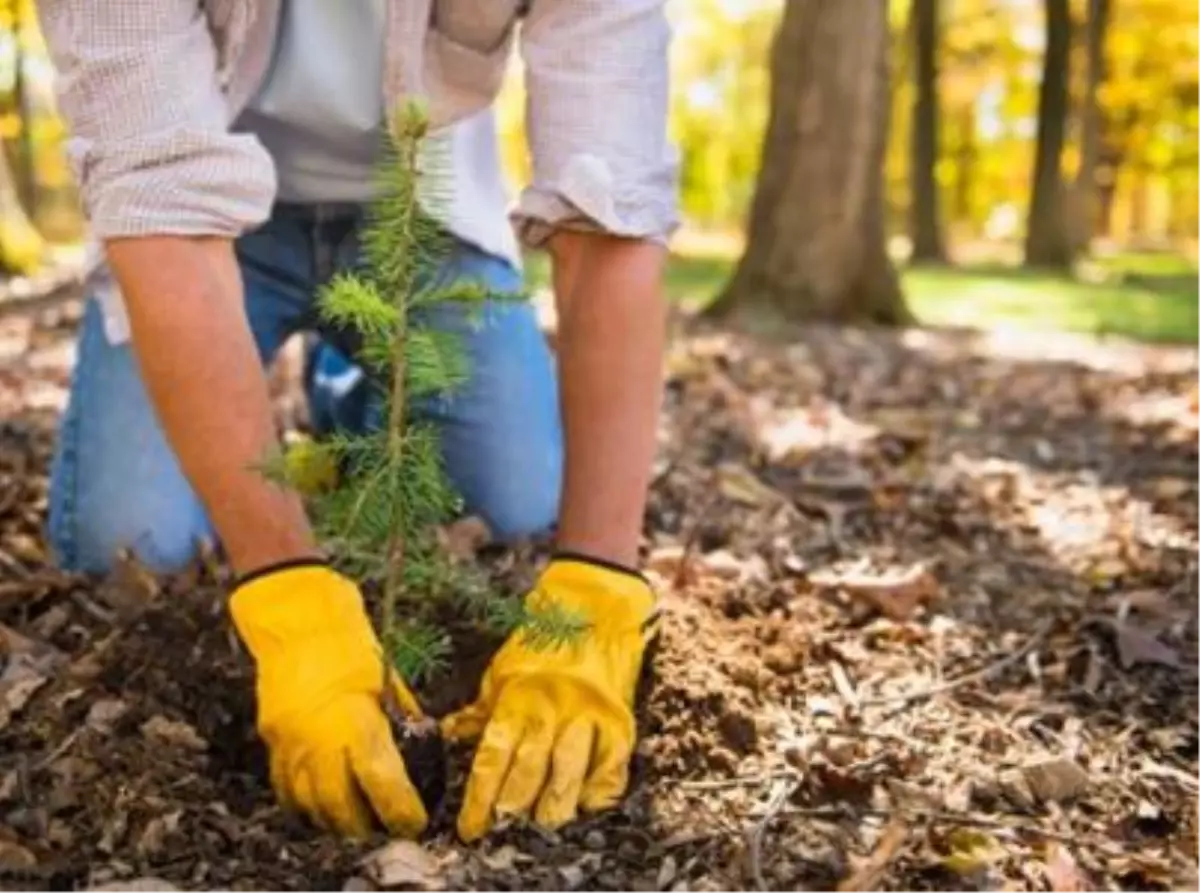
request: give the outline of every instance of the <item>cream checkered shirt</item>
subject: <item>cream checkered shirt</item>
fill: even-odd
[[[677,160],[667,136],[668,52],[669,30],[661,0],[532,0],[518,26],[521,0],[389,0],[384,95],[391,108],[410,95],[426,98],[436,127],[457,122],[490,105],[500,87],[511,50],[519,44],[529,97],[527,121],[534,178],[511,213],[518,232],[527,244],[540,244],[555,227],[591,228],[631,237],[665,240],[677,224]],[[237,235],[265,220],[275,195],[273,163],[253,136],[230,133],[229,126],[261,82],[273,45],[280,0],[38,0],[39,19],[57,72],[59,103],[70,129],[69,152],[93,235],[98,239],[149,234]]]

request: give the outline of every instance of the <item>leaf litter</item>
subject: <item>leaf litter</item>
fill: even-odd
[[[68,375],[61,350],[78,316],[59,314],[26,327],[0,386],[0,694],[0,886],[121,890],[148,883],[193,890],[220,887],[360,889],[801,889],[1170,889],[1196,886],[1196,462],[1195,351],[1139,347],[1116,368],[1096,341],[1082,360],[1008,359],[968,333],[887,333],[805,327],[765,341],[689,322],[672,348],[662,426],[663,448],[647,513],[645,564],[661,595],[666,622],[639,706],[640,741],[630,794],[617,809],[547,835],[518,822],[472,848],[452,837],[470,750],[452,752],[451,792],[422,844],[335,841],[281,811],[268,791],[265,753],[254,735],[252,672],[223,615],[228,576],[210,561],[167,581],[150,581],[132,565],[99,582],[53,571],[43,537],[51,440]],[[520,592],[546,554],[546,543],[502,551],[472,521],[443,532],[462,556],[478,553],[502,591]],[[453,674],[420,692],[436,714],[469,700],[495,641],[450,623],[461,658]],[[296,406],[294,381],[283,383],[280,405]]]

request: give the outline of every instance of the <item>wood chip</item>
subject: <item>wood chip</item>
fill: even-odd
[[[1073,760],[1064,757],[1045,760],[1027,765],[1022,768],[1022,774],[1034,798],[1042,802],[1065,802],[1080,796],[1088,787],[1090,780],[1088,773]]]
[[[857,865],[851,873],[838,884],[837,891],[862,891],[875,889],[887,867],[898,855],[908,834],[908,825],[898,816],[893,818],[885,829],[870,856]]]
[[[1063,845],[1052,841],[1048,846],[1044,869],[1052,891],[1059,893],[1071,893],[1071,891],[1085,891],[1093,888],[1069,851]]]
[[[160,715],[156,715],[145,722],[139,727],[143,736],[150,740],[189,750],[202,751],[207,750],[208,744],[190,724],[177,720],[172,720]]]
[[[876,573],[859,570],[842,573],[814,573],[809,579],[818,587],[841,591],[867,604],[889,619],[899,623],[910,620],[919,608],[935,599],[939,592],[938,581],[922,563],[905,568],[894,568]]]
[[[382,888],[406,887],[421,890],[440,890],[445,888],[440,863],[426,848],[417,843],[407,840],[394,840],[369,854],[359,863],[366,876],[372,883]]]

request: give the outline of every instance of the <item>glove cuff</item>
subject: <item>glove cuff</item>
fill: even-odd
[[[308,567],[317,567],[330,568],[330,562],[323,558],[312,556],[288,559],[257,568],[236,578],[231,588],[235,591],[254,581],[267,576],[290,569]]]
[[[631,576],[650,586],[649,581],[642,573],[634,568],[612,561],[583,553],[570,550],[556,550],[551,556],[551,561],[571,561],[589,565],[610,571]]]

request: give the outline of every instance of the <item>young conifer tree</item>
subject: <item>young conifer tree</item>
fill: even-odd
[[[318,295],[318,311],[325,324],[354,333],[361,343],[358,355],[379,395],[383,411],[380,426],[364,434],[340,432],[307,446],[303,466],[285,461],[266,462],[267,473],[304,493],[318,538],[339,567],[359,581],[379,590],[378,628],[394,668],[410,682],[439,668],[449,649],[445,635],[429,620],[431,604],[452,599],[484,624],[503,632],[522,626],[528,639],[548,647],[568,641],[583,630],[579,619],[560,610],[531,613],[519,601],[493,592],[477,568],[451,558],[441,546],[437,530],[459,512],[461,501],[443,469],[438,433],[432,425],[414,419],[414,402],[431,397],[450,397],[469,377],[469,361],[460,335],[422,322],[434,307],[453,302],[482,308],[484,299],[522,299],[522,295],[496,295],[472,280],[445,282],[437,274],[449,248],[449,238],[435,219],[450,200],[445,141],[430,135],[427,112],[421,102],[409,101],[391,118],[386,150],[378,169],[378,190],[362,232],[366,269],[337,275]],[[327,486],[315,488],[301,484],[313,466],[338,469]]]

